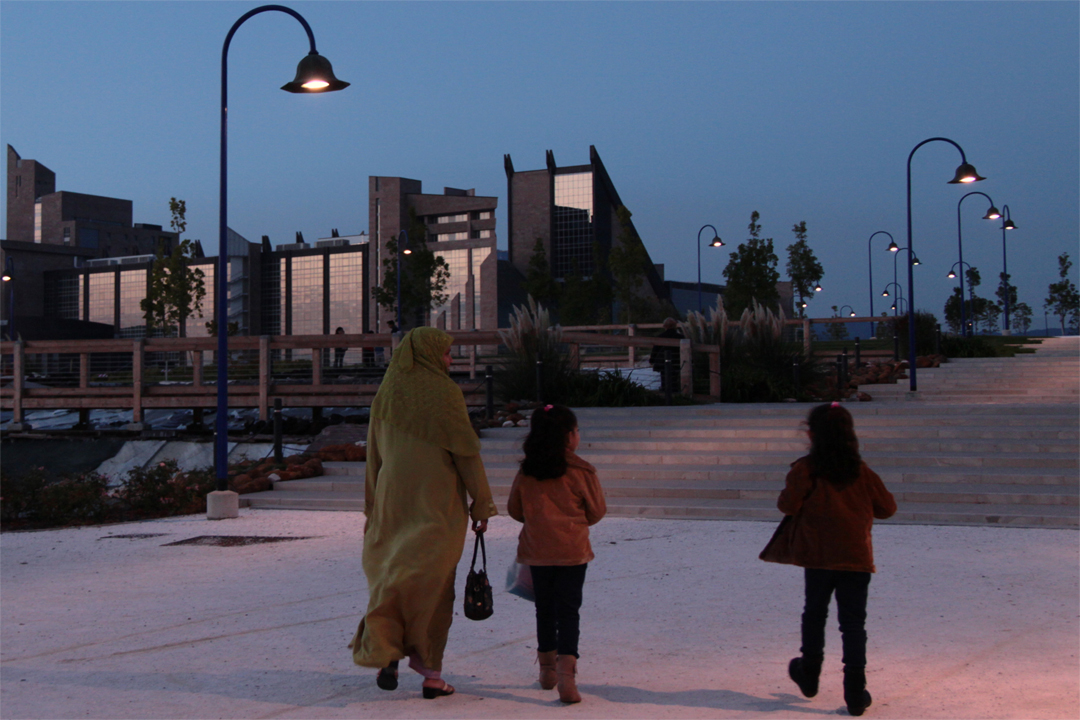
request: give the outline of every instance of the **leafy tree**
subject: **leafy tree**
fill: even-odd
[[[641,316],[648,313],[652,304],[639,290],[646,279],[646,272],[650,259],[647,251],[630,220],[632,214],[625,206],[619,206],[617,213],[620,229],[617,243],[612,249],[608,257],[611,274],[614,282],[614,298],[620,305],[620,321],[628,323],[641,320]]]
[[[802,221],[794,226],[792,230],[796,237],[796,242],[787,247],[788,259],[786,270],[791,280],[793,289],[798,296],[797,310],[800,318],[805,317],[803,305],[806,298],[813,298],[815,288],[823,277],[823,268],[808,244],[806,238],[806,222]]]
[[[588,278],[583,278],[575,260],[569,274],[564,277],[563,286],[560,293],[559,318],[561,324],[567,326],[605,324],[610,321],[611,287],[602,273],[598,271]],[[602,267],[598,256],[594,261],[594,267]]]
[[[961,334],[961,314],[960,310],[961,302],[961,291],[959,287],[954,287],[951,295],[947,300],[944,306],[944,317],[949,330],[953,333],[958,335]],[[965,313],[969,312],[965,302]]]
[[[403,325],[407,327],[415,323],[410,321],[425,322],[432,308],[444,305],[449,300],[446,289],[450,276],[449,264],[428,247],[426,225],[417,216],[414,209],[410,208],[408,212],[408,248],[412,253],[402,256],[401,298]],[[373,289],[373,296],[377,303],[388,312],[395,312],[397,308],[397,296],[398,239],[396,235],[386,243],[387,252],[383,262],[383,284]]]
[[[849,334],[846,323],[831,323],[827,325],[826,335],[831,340],[838,341],[848,338]],[[838,306],[834,305],[831,308],[833,312],[832,318],[837,318],[841,317]]]
[[[1067,324],[1071,327],[1077,324],[1080,319],[1080,295],[1075,284],[1067,277],[1073,264],[1069,258],[1069,253],[1063,253],[1058,258],[1059,281],[1048,285],[1048,295],[1044,302],[1044,307],[1060,320],[1063,335],[1065,333]]]
[[[205,274],[201,269],[189,269],[189,262],[195,258],[193,241],[183,239],[167,254],[165,246],[159,246],[151,271],[145,298],[140,300],[140,307],[151,330],[159,330],[167,337],[175,334],[186,336],[186,319],[192,315],[202,316],[202,302],[206,295]],[[170,227],[180,236],[186,229],[186,202],[172,197],[169,203],[171,216]]]
[[[1030,306],[1023,302],[1019,302],[1014,305],[1010,303],[1010,311],[1011,325],[1021,334],[1026,334],[1030,328],[1033,314]]]
[[[737,249],[731,256],[723,274],[727,281],[724,297],[724,302],[729,318],[738,319],[746,308],[750,306],[755,298],[762,306],[775,310],[779,305],[779,294],[775,285],[779,279],[779,274],[776,270],[778,259],[774,251],[772,239],[760,239],[759,213],[753,210],[749,226],[750,238],[745,242],[740,244]]]
[[[1009,282],[1011,275],[1003,272],[999,274],[999,285],[995,293],[999,307],[1003,309],[1007,305],[1009,309],[1010,320],[1016,308],[1018,300],[1017,288]]]
[[[546,255],[542,238],[537,237],[532,254],[529,261],[524,288],[528,295],[532,296],[537,302],[546,307],[552,307],[557,303],[559,287],[551,273],[550,263]]]
[[[977,334],[980,311],[985,308],[985,301],[976,294],[975,290],[981,283],[981,275],[979,271],[976,267],[972,266],[965,270],[965,275],[969,289],[967,317],[971,324],[973,334]]]

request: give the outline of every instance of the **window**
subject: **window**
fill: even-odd
[[[41,202],[35,202],[34,211],[34,243],[42,243],[42,207]]]
[[[490,230],[472,230],[471,235],[472,239],[486,239],[491,237],[492,231]]]
[[[472,220],[488,220],[492,218],[492,211],[478,211],[472,213]]]
[[[464,232],[457,232],[453,233],[441,233],[436,235],[436,241],[441,242],[468,239],[468,233]]]
[[[65,245],[70,245],[71,241],[71,227],[63,227],[63,241]]]
[[[576,265],[578,272],[585,278],[593,273],[593,211],[592,172],[555,175],[555,188],[554,231],[552,254],[553,274],[560,279],[571,273]]]
[[[441,224],[457,222],[466,222],[468,219],[468,214],[457,214],[453,215],[437,216],[435,220],[436,224]]]

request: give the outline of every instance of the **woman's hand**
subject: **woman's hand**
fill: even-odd
[[[481,533],[486,532],[488,524],[488,519],[483,519],[485,520],[473,521],[472,528],[475,533]]]

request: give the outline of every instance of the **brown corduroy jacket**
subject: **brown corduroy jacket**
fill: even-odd
[[[569,566],[585,564],[594,559],[589,538],[589,527],[600,521],[606,513],[606,502],[594,467],[573,453],[567,451],[568,472],[560,478],[539,480],[519,472],[513,482],[508,502],[508,514],[524,525],[519,535],[517,562],[532,566]]]
[[[804,457],[793,463],[777,503],[778,508],[787,515],[794,515],[796,525],[792,546],[795,565],[807,568],[864,572],[875,572],[871,536],[872,520],[888,518],[896,512],[897,506],[894,497],[885,487],[879,476],[863,463],[858,478],[849,486],[839,489],[825,478],[812,476],[808,459]]]

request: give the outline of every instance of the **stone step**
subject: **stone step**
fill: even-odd
[[[807,437],[776,438],[755,440],[747,438],[721,438],[689,440],[658,439],[654,438],[631,440],[625,439],[583,440],[578,451],[578,455],[602,454],[630,451],[637,453],[712,453],[784,452],[803,454],[808,448]],[[1030,440],[931,438],[897,439],[864,439],[860,443],[860,451],[865,454],[900,452],[933,453],[1065,453],[1080,454],[1080,441],[1066,439]],[[521,442],[508,441],[487,441],[482,445],[485,456],[502,455],[521,452]]]

